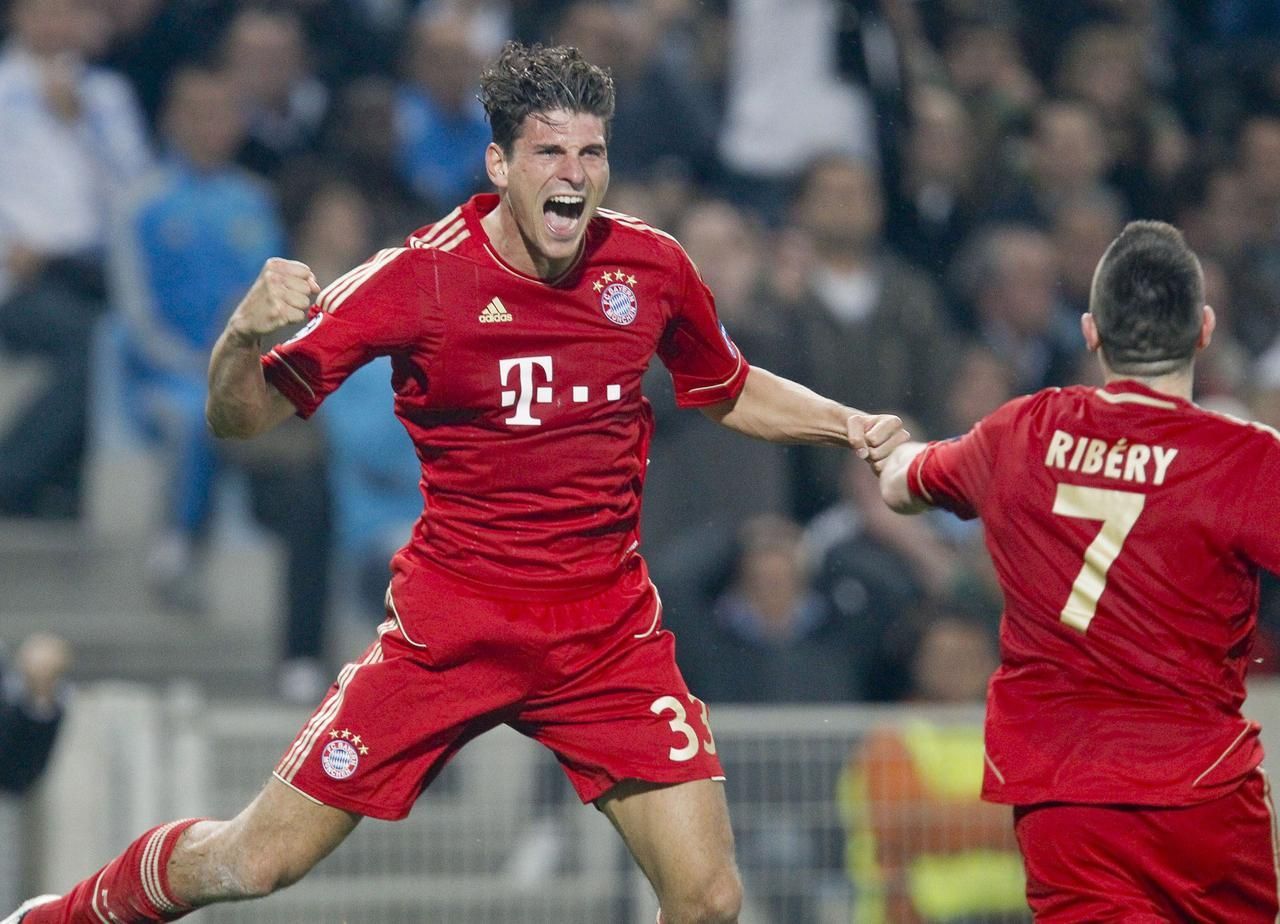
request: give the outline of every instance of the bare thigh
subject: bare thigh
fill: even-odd
[[[598,806],[612,822],[657,893],[666,921],[736,920],[737,907],[741,899],[735,862],[733,839],[723,784],[710,779],[662,786],[633,781],[622,782],[598,801]]]

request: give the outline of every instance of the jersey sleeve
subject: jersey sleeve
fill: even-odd
[[[676,295],[676,309],[658,346],[659,356],[672,377],[677,404],[681,407],[701,407],[734,398],[742,391],[750,367],[717,317],[713,296],[684,253],[679,251],[679,285]]]
[[[1280,519],[1280,441],[1268,436],[1269,440],[1256,467],[1252,486],[1242,499],[1240,523],[1237,545],[1239,552],[1251,562],[1273,573],[1280,573],[1280,533],[1274,526]]]
[[[305,327],[289,340],[268,352],[262,359],[266,380],[296,406],[299,416],[310,417],[326,397],[353,372],[377,356],[401,352],[421,337],[424,292],[416,285],[412,258],[407,248],[386,249],[329,285],[318,297]]]
[[[964,519],[973,519],[981,514],[982,505],[993,471],[997,450],[1004,443],[1019,411],[1028,399],[1021,398],[1007,403],[979,422],[966,434],[949,440],[932,442],[911,461],[907,471],[908,486],[913,495],[931,505],[944,508]]]

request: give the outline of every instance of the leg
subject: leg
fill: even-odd
[[[332,514],[326,467],[321,457],[299,465],[283,458],[273,467],[258,466],[246,467],[255,518],[283,542],[286,554],[286,614],[281,660],[306,659],[322,660],[325,653],[325,640],[331,592],[330,562],[332,555]]]
[[[612,822],[658,894],[664,924],[736,924],[742,901],[742,891],[733,855],[733,839],[722,783],[703,780],[671,785],[657,785],[628,780],[617,785],[598,801],[598,806]]]
[[[182,837],[168,865],[170,883],[177,899],[194,906],[229,900],[262,897],[296,882],[343,841],[361,819],[359,815],[315,803],[273,777],[254,801],[236,817],[226,822],[203,821],[196,824]]]
[[[49,368],[49,380],[41,394],[28,404],[0,439],[0,508],[16,513],[41,514],[44,502],[53,498],[51,492],[64,495],[55,503],[64,514],[74,514],[79,503],[80,473],[85,447],[88,404],[89,351],[93,328],[102,306],[49,275],[39,283],[19,293],[0,308],[0,339],[19,354],[43,356]]]
[[[274,778],[251,804],[231,821],[195,821],[163,826],[144,835],[98,873],[81,882],[62,898],[35,907],[20,919],[24,924],[86,924],[109,920],[117,924],[143,924],[180,919],[194,908],[217,902],[261,897],[297,881],[346,837],[359,821],[359,816],[313,802]]]

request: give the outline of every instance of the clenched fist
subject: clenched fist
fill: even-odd
[[[255,282],[235,310],[228,323],[230,335],[243,342],[255,342],[283,327],[304,321],[313,299],[321,290],[310,267],[301,262],[279,258],[268,259]]]
[[[885,461],[896,447],[908,441],[911,436],[898,416],[886,414],[875,415],[862,413],[849,416],[847,423],[848,438],[850,446],[860,458],[868,462],[878,476]]]

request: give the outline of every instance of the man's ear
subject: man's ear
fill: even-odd
[[[508,163],[505,153],[501,147],[491,141],[486,148],[485,155],[486,172],[492,184],[500,190],[506,189],[507,184]]]
[[[1198,349],[1202,350],[1210,344],[1214,330],[1216,329],[1216,314],[1211,306],[1205,305],[1203,309],[1202,321],[1200,331],[1196,345]]]
[[[1095,319],[1090,312],[1084,312],[1081,317],[1081,329],[1087,349],[1091,352],[1097,352],[1100,347],[1100,339]]]

